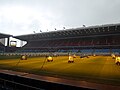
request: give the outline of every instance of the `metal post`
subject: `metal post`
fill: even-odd
[[[9,47],[9,40],[10,40],[8,36],[7,41],[7,47]]]

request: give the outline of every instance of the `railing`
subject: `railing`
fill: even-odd
[[[31,86],[19,83],[16,82],[3,79],[0,78],[0,89],[4,90],[2,89],[9,90],[22,90],[26,89],[27,90],[45,90],[43,89],[42,89]]]
[[[81,90],[79,89],[86,90],[90,90],[92,89],[86,88],[73,86],[65,84],[52,82],[43,80],[32,79],[24,76],[17,76],[19,75],[10,74],[0,73],[0,89],[5,90]]]

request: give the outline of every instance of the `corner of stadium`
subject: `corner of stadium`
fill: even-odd
[[[61,90],[67,89],[74,90],[85,89],[90,90],[88,89],[99,90],[104,90],[108,89],[113,90],[113,89],[118,90],[120,90],[120,34],[120,24],[105,24],[107,25],[102,25],[85,27],[69,29],[55,31],[38,33],[23,35],[16,36],[0,33],[0,87],[6,90],[15,90],[13,89],[20,90],[26,89],[31,90],[42,90],[40,89],[47,90],[51,89],[54,90],[54,89]],[[28,42],[24,45],[21,45],[21,47],[16,47],[17,42],[15,41],[9,41],[10,37],[12,37],[21,40],[21,42]],[[5,46],[5,41],[7,38],[7,43]]]

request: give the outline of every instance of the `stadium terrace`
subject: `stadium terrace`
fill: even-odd
[[[109,24],[105,25],[97,26],[84,27],[72,29],[61,30],[57,31],[45,32],[33,34],[26,35],[14,36],[14,37],[19,39],[22,40],[27,41],[27,43],[23,48],[23,49],[18,51],[22,52],[20,51],[25,52],[70,52],[68,51],[77,52],[97,52],[95,53],[102,52],[119,52],[120,44],[120,24]]]

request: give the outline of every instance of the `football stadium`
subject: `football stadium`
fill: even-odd
[[[29,84],[28,84],[26,79],[22,79],[20,78],[23,77],[27,77],[27,80],[28,79],[30,75],[34,75],[46,77],[45,80],[48,77],[60,78],[61,79],[70,80],[74,82],[78,82],[80,81],[83,83],[79,85],[75,85],[75,83],[69,85],[68,83],[63,83],[56,86],[55,82],[51,84],[51,81],[46,82],[49,87],[51,86],[52,90],[59,90],[64,89],[60,87],[66,87],[66,90],[70,85],[69,89],[71,89],[75,90],[79,88],[77,87],[84,89],[84,88],[93,89],[98,89],[96,85],[97,84],[103,85],[103,87],[99,87],[100,90],[100,88],[106,90],[104,85],[109,88],[110,85],[111,89],[112,89],[117,86],[120,90],[119,84],[120,86],[120,24],[105,24],[107,25],[102,25],[85,27],[68,29],[61,30],[57,31],[45,32],[36,33],[32,34],[15,36],[6,34],[0,33],[0,40],[1,38],[0,47],[0,65],[1,73],[0,77],[2,77],[0,80],[0,87],[4,87],[5,85],[10,88],[16,87],[18,90],[22,90],[24,89],[19,89],[20,87],[25,88],[24,84],[28,86],[33,86]],[[16,47],[17,42],[15,41],[10,41],[9,38],[12,37],[27,42],[24,46],[20,47]],[[43,81],[41,86],[45,86],[44,87],[40,87],[41,88],[49,90],[45,85],[46,85]],[[31,88],[35,87],[36,89],[37,90],[39,87],[34,85],[33,87],[28,87]],[[94,85],[86,84],[87,82],[90,83],[94,83],[95,87]],[[7,39],[7,45],[4,44],[6,39]],[[22,83],[20,82],[25,82],[23,81],[26,80],[26,83]],[[15,78],[15,75],[20,77]],[[4,75],[9,75],[5,77],[4,76]],[[10,90],[14,90],[12,89],[7,89]],[[57,79],[54,80],[57,81]],[[17,84],[20,83],[20,85]],[[29,79],[28,82],[30,81]],[[32,89],[27,89],[30,90]]]

